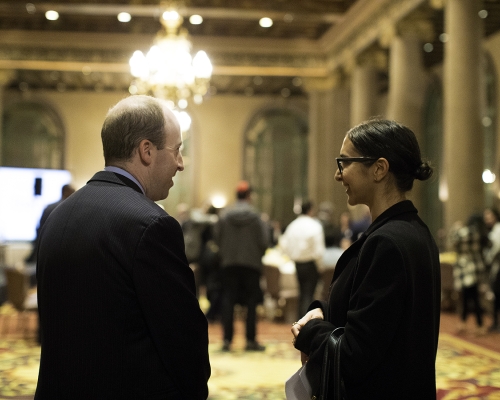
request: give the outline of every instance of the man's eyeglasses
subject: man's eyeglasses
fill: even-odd
[[[372,162],[372,163],[378,159],[379,158],[373,157],[337,157],[336,160],[337,164],[340,174],[342,174],[344,168],[344,164],[342,163],[357,162],[364,163],[368,162]]]

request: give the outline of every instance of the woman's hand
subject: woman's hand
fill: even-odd
[[[295,341],[295,339],[298,335],[302,327],[308,322],[312,319],[319,319],[323,320],[324,318],[323,311],[319,308],[317,308],[310,311],[303,317],[296,322],[294,322],[292,326],[291,331],[294,336],[293,344]]]

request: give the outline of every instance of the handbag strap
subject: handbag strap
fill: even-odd
[[[329,336],[326,343],[323,358],[321,373],[321,380],[319,400],[341,400],[341,385],[340,362],[340,345],[343,337],[344,329],[345,328],[341,327],[332,331]],[[333,366],[333,373],[330,372]],[[331,388],[333,384],[333,390]]]

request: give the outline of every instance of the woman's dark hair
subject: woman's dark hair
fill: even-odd
[[[367,157],[384,158],[388,160],[389,165],[389,169],[395,177],[398,188],[404,192],[411,190],[413,186],[414,179],[422,180],[426,180],[431,177],[433,170],[429,163],[422,160],[419,146],[414,133],[408,128],[394,121],[377,119],[364,122],[354,127],[348,131],[347,137],[353,144],[356,149],[362,156]]]

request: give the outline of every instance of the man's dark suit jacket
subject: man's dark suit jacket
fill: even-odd
[[[195,295],[194,277],[185,257],[182,231],[177,221],[144,195],[132,181],[114,173],[103,171],[97,173],[83,188],[76,192],[54,210],[43,227],[37,264],[38,294],[42,345],[39,377],[35,399],[169,399],[176,394],[187,400],[208,398],[207,382],[210,375],[208,352],[208,326]]]

